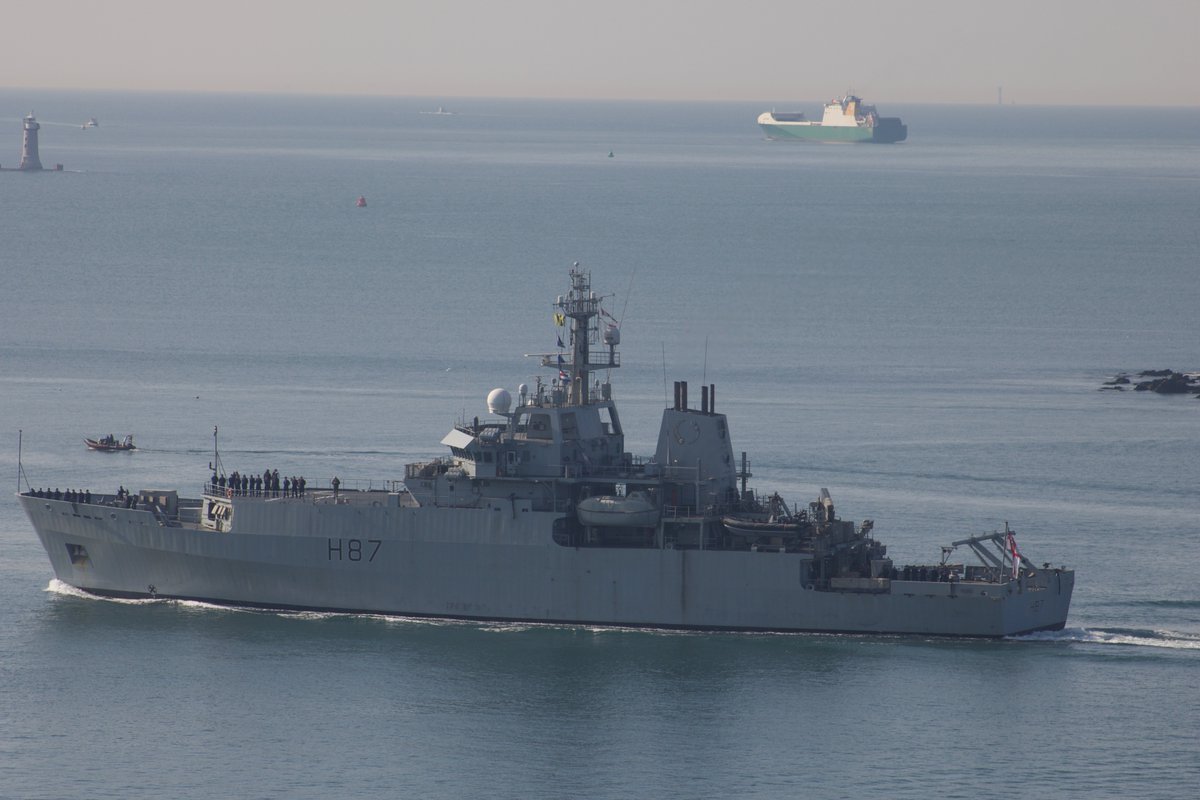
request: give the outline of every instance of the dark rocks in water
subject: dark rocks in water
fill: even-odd
[[[1110,380],[1103,383],[1100,388],[1110,390],[1124,390],[1126,386],[1131,384],[1134,391],[1164,394],[1183,394],[1200,392],[1200,373],[1180,373],[1170,369],[1148,370],[1137,373],[1137,378],[1146,378],[1134,384],[1126,373],[1118,373]],[[1195,395],[1200,400],[1200,394]]]
[[[1119,385],[1115,385],[1105,384],[1100,387],[1100,390],[1107,390],[1124,391],[1126,387]]]
[[[1186,376],[1176,373],[1162,379],[1153,387],[1153,391],[1164,394],[1181,394],[1188,393],[1192,388],[1191,382]]]
[[[1153,379],[1139,382],[1133,386],[1135,391],[1149,391],[1161,394],[1183,394],[1195,391],[1200,388],[1200,381],[1195,376],[1191,376],[1169,370],[1152,370],[1139,373],[1139,377],[1149,377]],[[1115,382],[1106,385],[1115,385]]]

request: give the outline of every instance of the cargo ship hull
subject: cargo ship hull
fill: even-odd
[[[763,114],[758,123],[768,138],[777,140],[784,139],[797,139],[816,142],[839,143],[898,143],[907,139],[907,126],[895,119],[895,124],[881,124],[873,127],[825,126],[818,123],[796,123],[765,119],[770,114]],[[896,118],[887,118],[880,123],[888,123]]]

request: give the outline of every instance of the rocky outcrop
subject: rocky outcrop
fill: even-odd
[[[1130,384],[1135,391],[1150,392],[1161,394],[1183,394],[1194,393],[1200,399],[1200,373],[1182,373],[1167,369],[1142,371],[1135,376],[1139,379],[1136,383],[1126,374],[1122,373],[1103,383],[1100,389],[1115,390],[1123,390]]]

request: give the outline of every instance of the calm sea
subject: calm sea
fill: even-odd
[[[757,486],[803,502],[828,486],[844,518],[869,518],[897,561],[929,561],[951,540],[1011,524],[1026,555],[1079,571],[1072,616],[1065,632],[984,642],[889,637],[720,635],[434,622],[338,615],[281,615],[161,601],[94,600],[53,582],[47,558],[12,496],[0,503],[0,798],[739,797],[1184,797],[1200,791],[1200,456],[1200,399],[1098,390],[1112,374],[1153,368],[1200,369],[1200,110],[889,106],[909,124],[910,142],[883,148],[766,142],[753,119],[772,104],[666,104],[0,92],[0,165],[20,160],[20,117],[32,108],[41,122],[41,160],[64,173],[0,173],[0,431],[9,490],[17,489],[18,430],[24,471],[31,487],[200,489],[218,425],[224,465],[375,485],[402,476],[404,462],[442,453],[438,442],[456,419],[484,414],[487,391],[534,381],[534,354],[555,347],[551,305],[579,260],[622,322],[624,366],[613,379],[632,451],[650,453],[670,380],[714,383],[738,451],[748,451]],[[138,453],[87,453],[82,437],[134,433]]]

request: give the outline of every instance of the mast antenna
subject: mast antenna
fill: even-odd
[[[617,322],[619,328],[623,325],[623,320],[627,309],[628,303],[632,295],[632,289],[637,270],[636,266],[631,274],[629,286],[627,290],[627,294],[622,307],[621,315]]]
[[[20,493],[21,485],[21,480],[24,475],[22,460],[23,432],[23,429],[19,429],[18,448],[18,461],[17,484],[17,492]],[[28,481],[26,476],[26,485],[28,489]]]
[[[662,344],[663,381],[664,383],[664,407],[670,403],[669,402],[667,387],[667,366],[665,352],[665,340]]]
[[[224,471],[219,454],[218,441],[218,426],[214,425],[213,435],[214,441],[214,460],[210,468],[219,475],[225,474]]]

